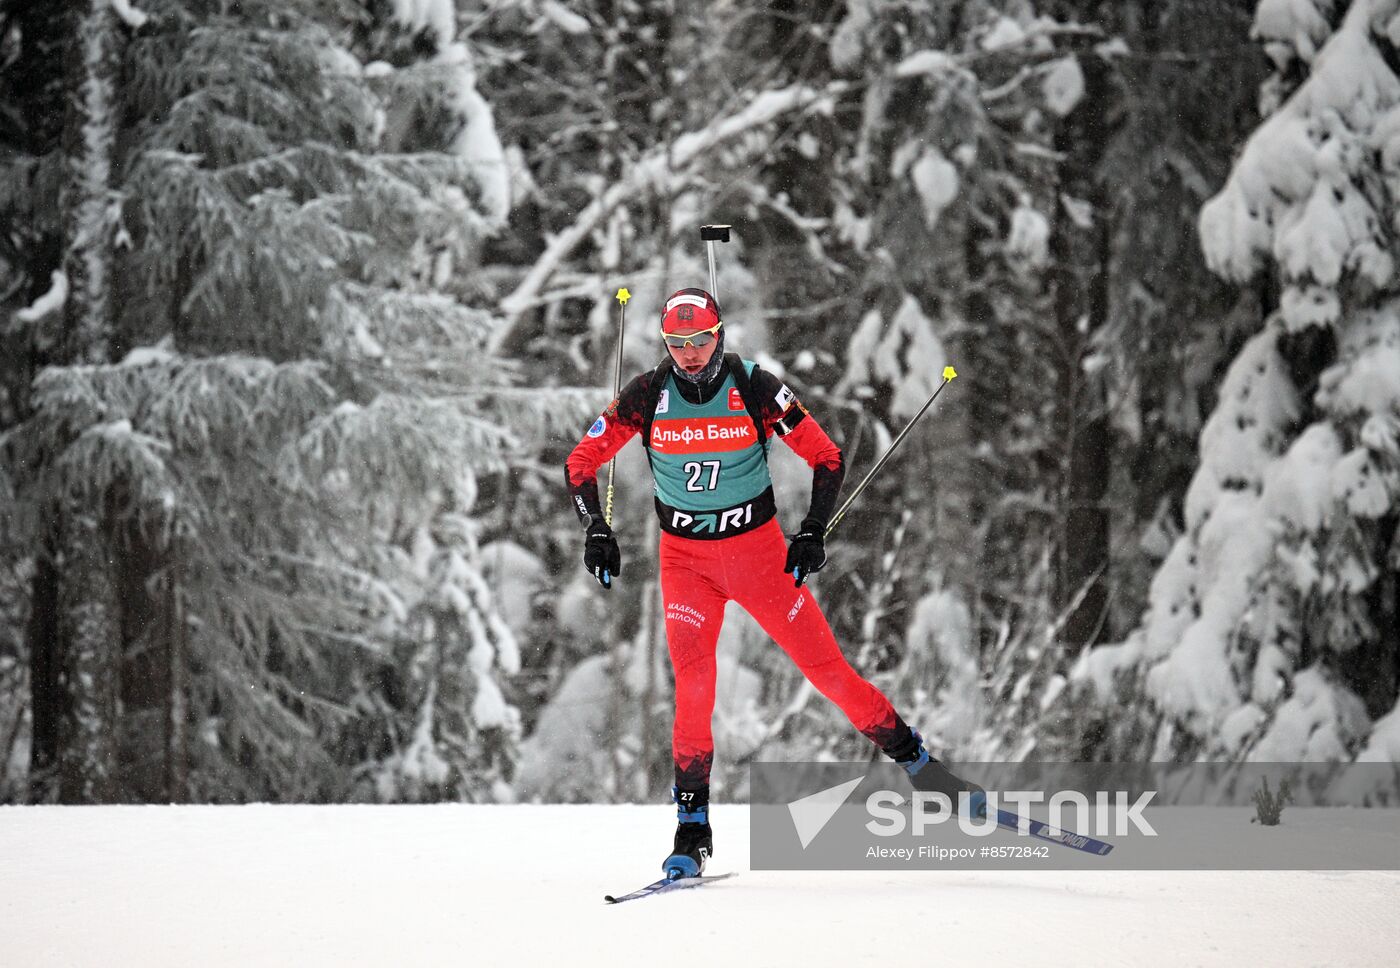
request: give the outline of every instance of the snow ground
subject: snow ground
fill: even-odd
[[[736,869],[742,875],[715,885],[611,907],[601,897],[650,882],[670,842],[671,806],[253,806],[241,807],[0,808],[0,966],[32,966],[505,965],[629,966],[700,957],[705,964],[839,966],[957,965],[1190,966],[1388,966],[1400,963],[1400,874],[1396,872],[1265,872],[993,871],[773,872],[748,869],[748,809],[718,805],[713,874]]]

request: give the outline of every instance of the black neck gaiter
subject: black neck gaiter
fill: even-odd
[[[687,372],[672,360],[672,368],[684,397],[697,403],[703,403],[712,397],[722,382],[722,375],[724,371],[724,345],[725,341],[724,328],[721,327],[711,359],[703,369],[693,374]]]

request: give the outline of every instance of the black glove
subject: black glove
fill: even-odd
[[[610,590],[612,578],[620,574],[621,568],[620,548],[609,526],[599,518],[590,524],[587,533],[583,560],[586,567],[605,589]]]
[[[820,571],[826,562],[824,546],[824,536],[825,528],[819,520],[808,518],[802,522],[801,530],[791,538],[784,571],[795,576],[794,587],[801,587],[810,575]]]

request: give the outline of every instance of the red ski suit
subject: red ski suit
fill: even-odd
[[[711,726],[716,680],[716,647],[726,602],[734,601],[752,615],[821,693],[836,704],[858,730],[884,749],[909,732],[884,695],[855,671],[844,657],[810,587],[795,587],[791,576],[784,573],[787,545],[776,517],[734,536],[701,540],[662,531],[660,545],[660,575],[667,641],[675,679],[673,754],[677,786],[686,790],[708,785],[714,749]],[[842,473],[841,452],[780,381],[756,367],[753,373],[754,396],[763,400],[762,418],[769,436],[777,436],[815,470],[813,506],[824,505],[828,517]],[[654,374],[644,374],[631,382],[604,413],[602,434],[583,437],[567,459],[568,482],[580,513],[597,512],[596,471],[642,429],[647,384]]]

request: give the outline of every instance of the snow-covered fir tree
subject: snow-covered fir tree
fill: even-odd
[[[605,598],[577,566],[579,529],[559,490],[558,462],[607,399],[621,285],[630,287],[625,372],[655,365],[659,298],[708,276],[696,224],[733,221],[735,240],[720,250],[719,285],[734,346],[785,377],[845,451],[852,486],[954,363],[961,375],[833,537],[819,595],[848,654],[945,753],[984,756],[1316,756],[1380,759],[1396,756],[1392,238],[1394,62],[1390,0],[1277,0],[1256,5],[1257,44],[1245,50],[1248,11],[1198,0],[963,0],[938,5],[858,0],[792,5],[323,0],[136,0],[116,5],[0,3],[0,718],[0,798],[183,799],[651,798],[669,786],[667,661],[657,608],[645,459],[632,447],[617,463],[626,580]],[[866,755],[868,747],[759,630],[730,617],[722,645],[716,789],[738,793],[749,758]],[[75,74],[82,10],[100,12],[104,89]],[[800,514],[808,470],[779,447],[772,464],[785,522]],[[90,138],[73,139],[105,96]],[[100,675],[65,676],[76,659]]]
[[[1242,286],[1262,276],[1272,282],[1278,301],[1231,365],[1200,439],[1200,463],[1185,499],[1185,529],[1152,582],[1150,613],[1126,643],[1085,656],[1076,674],[1110,696],[1137,686],[1152,700],[1158,726],[1145,751],[1153,756],[1269,760],[1395,759],[1400,753],[1397,719],[1397,572],[1400,568],[1396,504],[1400,491],[1400,309],[1395,266],[1396,140],[1400,125],[1400,80],[1394,67],[1400,34],[1400,5],[1390,0],[1284,3],[1265,0],[1257,6],[1254,30],[1277,70],[1260,92],[1266,119],[1246,142],[1225,185],[1200,213],[1201,242],[1211,269]]]
[[[374,3],[362,13],[317,3],[248,3],[226,10],[190,0],[150,0],[107,24],[126,40],[111,112],[121,121],[112,162],[112,194],[84,239],[115,263],[109,288],[93,290],[111,304],[112,331],[99,354],[39,372],[22,422],[3,438],[20,533],[40,538],[53,501],[72,501],[96,513],[101,534],[120,548],[103,575],[122,589],[120,653],[95,673],[120,691],[118,730],[125,786],[107,794],[64,793],[65,799],[487,798],[503,794],[519,729],[507,695],[518,649],[479,570],[477,509],[483,476],[500,470],[518,447],[578,418],[571,406],[512,387],[510,369],[481,352],[496,324],[471,276],[485,238],[503,226],[510,192],[490,109],[475,88],[471,50],[459,40],[453,3]],[[73,295],[36,300],[16,317],[34,346],[52,341]],[[30,663],[69,647],[69,637],[31,625]]]

